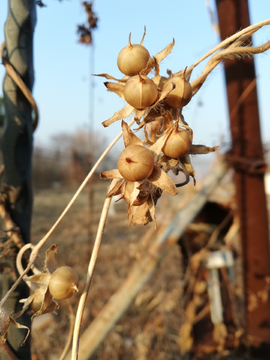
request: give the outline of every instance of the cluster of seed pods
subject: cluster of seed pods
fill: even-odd
[[[177,195],[177,187],[188,184],[190,175],[195,180],[195,172],[191,164],[190,154],[204,154],[215,151],[217,147],[210,148],[205,145],[193,145],[193,132],[184,119],[182,109],[191,101],[193,94],[192,87],[186,75],[186,69],[174,74],[167,70],[167,77],[161,76],[159,72],[159,64],[171,51],[174,45],[174,41],[152,58],[143,43],[145,32],[140,44],[132,44],[130,34],[128,45],[121,50],[118,56],[117,63],[119,69],[125,76],[121,79],[117,79],[110,75],[104,74],[99,75],[116,82],[104,82],[107,89],[115,93],[127,102],[126,106],[102,124],[106,127],[118,120],[128,117],[133,111],[135,120],[139,126],[136,130],[143,128],[145,137],[142,141],[130,129],[123,120],[122,125],[125,148],[119,156],[117,169],[103,172],[100,177],[110,179],[115,178],[119,180],[116,185],[107,196],[121,195],[128,205],[127,211],[129,219],[132,224],[146,224],[152,220],[156,227],[155,216],[155,205],[162,192],[166,191],[173,195]],[[186,180],[180,184],[175,184],[167,174],[170,170],[177,176],[181,171],[186,176]],[[149,74],[154,69],[154,76],[150,79]]]

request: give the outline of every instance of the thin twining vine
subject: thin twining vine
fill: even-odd
[[[190,160],[190,154],[204,154],[216,151],[217,147],[212,148],[202,145],[193,145],[193,132],[186,122],[182,113],[182,109],[192,98],[197,92],[213,69],[221,62],[227,59],[245,57],[264,52],[270,48],[270,40],[258,47],[253,47],[249,44],[245,44],[249,37],[265,25],[270,25],[270,18],[240,31],[222,42],[201,58],[191,66],[174,74],[168,70],[168,77],[161,76],[159,72],[159,64],[173,49],[174,41],[153,57],[149,56],[146,63],[134,74],[127,74],[121,79],[116,79],[112,76],[107,74],[99,74],[107,79],[117,81],[104,83],[108,90],[114,92],[128,102],[125,107],[117,112],[109,119],[102,123],[105,127],[116,121],[128,117],[134,111],[134,117],[128,125],[122,120],[122,131],[108,147],[101,156],[78,189],[63,212],[49,231],[32,249],[27,267],[21,273],[17,280],[0,302],[1,311],[0,316],[2,321],[0,333],[4,340],[10,324],[19,327],[26,328],[19,324],[3,308],[4,304],[22,279],[35,281],[45,286],[46,290],[39,313],[43,313],[54,302],[53,297],[49,296],[51,303],[45,304],[48,294],[49,279],[51,275],[46,274],[41,282],[42,274],[26,277],[27,273],[33,266],[40,249],[46,242],[75,201],[104,158],[114,145],[123,135],[126,153],[120,157],[128,168],[123,171],[123,166],[118,164],[118,169],[106,171],[101,174],[102,178],[113,179],[104,203],[93,251],[90,260],[84,289],[79,302],[75,323],[73,339],[72,360],[78,359],[79,340],[82,317],[96,262],[108,211],[112,196],[121,194],[128,206],[127,212],[131,225],[153,223],[156,228],[155,213],[155,206],[163,190],[176,196],[177,188],[167,174],[170,170],[176,174],[183,173],[187,178],[192,177],[195,185],[195,173]],[[139,146],[145,153],[151,168],[151,173],[141,176],[141,169],[137,169],[135,165],[138,161],[136,152],[130,151],[133,146]],[[201,75],[190,83],[193,68],[212,55]],[[145,139],[141,140],[131,131],[130,127],[135,121],[139,128],[144,128]],[[54,261],[55,249],[51,247],[47,252],[46,261],[49,267]],[[127,91],[133,86],[139,97],[139,101],[135,102],[129,97]],[[151,80],[147,75],[154,69],[154,76]],[[144,34],[139,46],[143,47]],[[130,37],[128,47],[133,46]],[[179,147],[179,152],[174,153],[174,149]],[[143,162],[144,155],[138,159]]]

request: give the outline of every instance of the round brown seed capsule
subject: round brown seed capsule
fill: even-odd
[[[117,60],[117,64],[120,71],[126,75],[131,76],[136,75],[142,70],[146,67],[147,63],[150,58],[150,55],[148,51],[144,46],[137,44],[132,45],[131,43],[130,34],[129,39],[129,44],[121,50],[118,56]]]
[[[192,97],[192,89],[191,85],[184,77],[180,76],[181,77],[173,77],[168,80],[165,84],[163,90],[165,91],[171,89],[172,83],[176,86],[175,87],[166,97],[164,101],[166,104],[173,108],[181,108],[188,104],[190,101]]]
[[[126,101],[132,106],[136,109],[141,110],[145,109],[147,107],[151,106],[156,100],[158,96],[158,89],[155,83],[151,79],[146,76],[137,75],[130,78],[126,83],[124,89],[124,96]]]
[[[134,182],[144,180],[150,176],[154,168],[154,158],[150,150],[149,150],[143,146],[139,145],[128,145],[122,152],[119,157],[117,166],[120,173],[126,180]]]
[[[71,267],[65,266],[64,266],[57,268],[52,274],[49,283],[49,290],[52,296],[56,299],[60,300],[69,298],[78,290],[77,286],[79,281],[78,275],[75,270],[74,271]]]
[[[166,141],[164,146],[162,150],[165,155],[171,158],[178,158],[185,155],[189,152],[192,142],[190,133],[185,129],[181,128],[172,131],[172,132]]]

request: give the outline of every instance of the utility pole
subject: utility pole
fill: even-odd
[[[22,239],[25,243],[30,242],[30,237],[32,206],[31,168],[32,156],[32,135],[33,131],[32,116],[32,109],[28,101],[10,76],[6,73],[3,84],[5,115],[2,137],[2,147],[4,162],[4,173],[2,181],[2,186],[7,198],[6,206],[12,220],[18,228]],[[14,68],[30,91],[32,90],[34,80],[33,61],[33,34],[36,21],[36,0],[9,0],[9,7],[7,20],[5,24],[5,58]],[[18,359],[31,360],[30,338],[22,348],[21,345],[27,333],[22,329],[16,329],[10,325],[7,343]],[[22,281],[13,294],[9,298],[5,305],[6,310],[10,313],[15,313],[21,309],[22,305],[18,300],[29,297],[29,289]],[[10,269],[6,268],[4,272],[3,287],[4,295],[15,280],[11,274],[17,273],[15,263],[18,250],[16,245],[12,243],[8,257]],[[21,324],[31,327],[30,315],[25,314],[18,319]],[[2,360],[10,359],[7,354],[2,354]]]
[[[234,178],[236,189],[237,208],[241,223],[241,231],[242,253],[245,291],[246,299],[246,315],[245,334],[248,346],[252,347],[259,359],[264,359],[266,355],[264,346],[270,351],[270,301],[262,302],[259,298],[257,308],[252,311],[247,311],[247,306],[250,294],[256,295],[266,287],[266,277],[270,277],[269,238],[267,205],[264,184],[264,175],[265,167],[261,137],[256,87],[251,91],[241,105],[237,104],[239,98],[244,91],[255,78],[255,69],[253,59],[239,60],[227,60],[224,64],[226,80],[228,104],[230,113],[238,107],[236,115],[230,117],[230,122],[232,143],[231,158],[234,171]],[[248,6],[248,0],[216,0],[221,40],[223,40],[241,29],[250,25]]]

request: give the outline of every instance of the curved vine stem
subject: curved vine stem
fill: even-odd
[[[109,208],[111,201],[111,197],[105,199],[102,211],[95,241],[93,249],[89,263],[87,275],[85,284],[83,292],[80,298],[76,317],[75,321],[73,341],[72,354],[71,360],[78,360],[79,342],[80,332],[83,314],[88,294],[93,276],[93,274],[102,238]],[[110,186],[108,192],[114,187],[118,180],[119,179],[113,179]]]
[[[20,275],[16,281],[10,289],[5,295],[0,302],[0,306],[4,306],[4,305],[7,300],[9,296],[17,287],[20,282],[27,273],[31,268],[37,256],[39,251],[46,242],[56,228],[69,210],[89,180],[93,175],[95,171],[100,164],[111,149],[115,144],[122,136],[123,132],[121,131],[102,154],[84,180],[72,198],[62,213],[48,232],[38,243],[33,249],[29,259],[28,265],[24,271]],[[128,124],[129,128],[135,121],[133,118]]]

